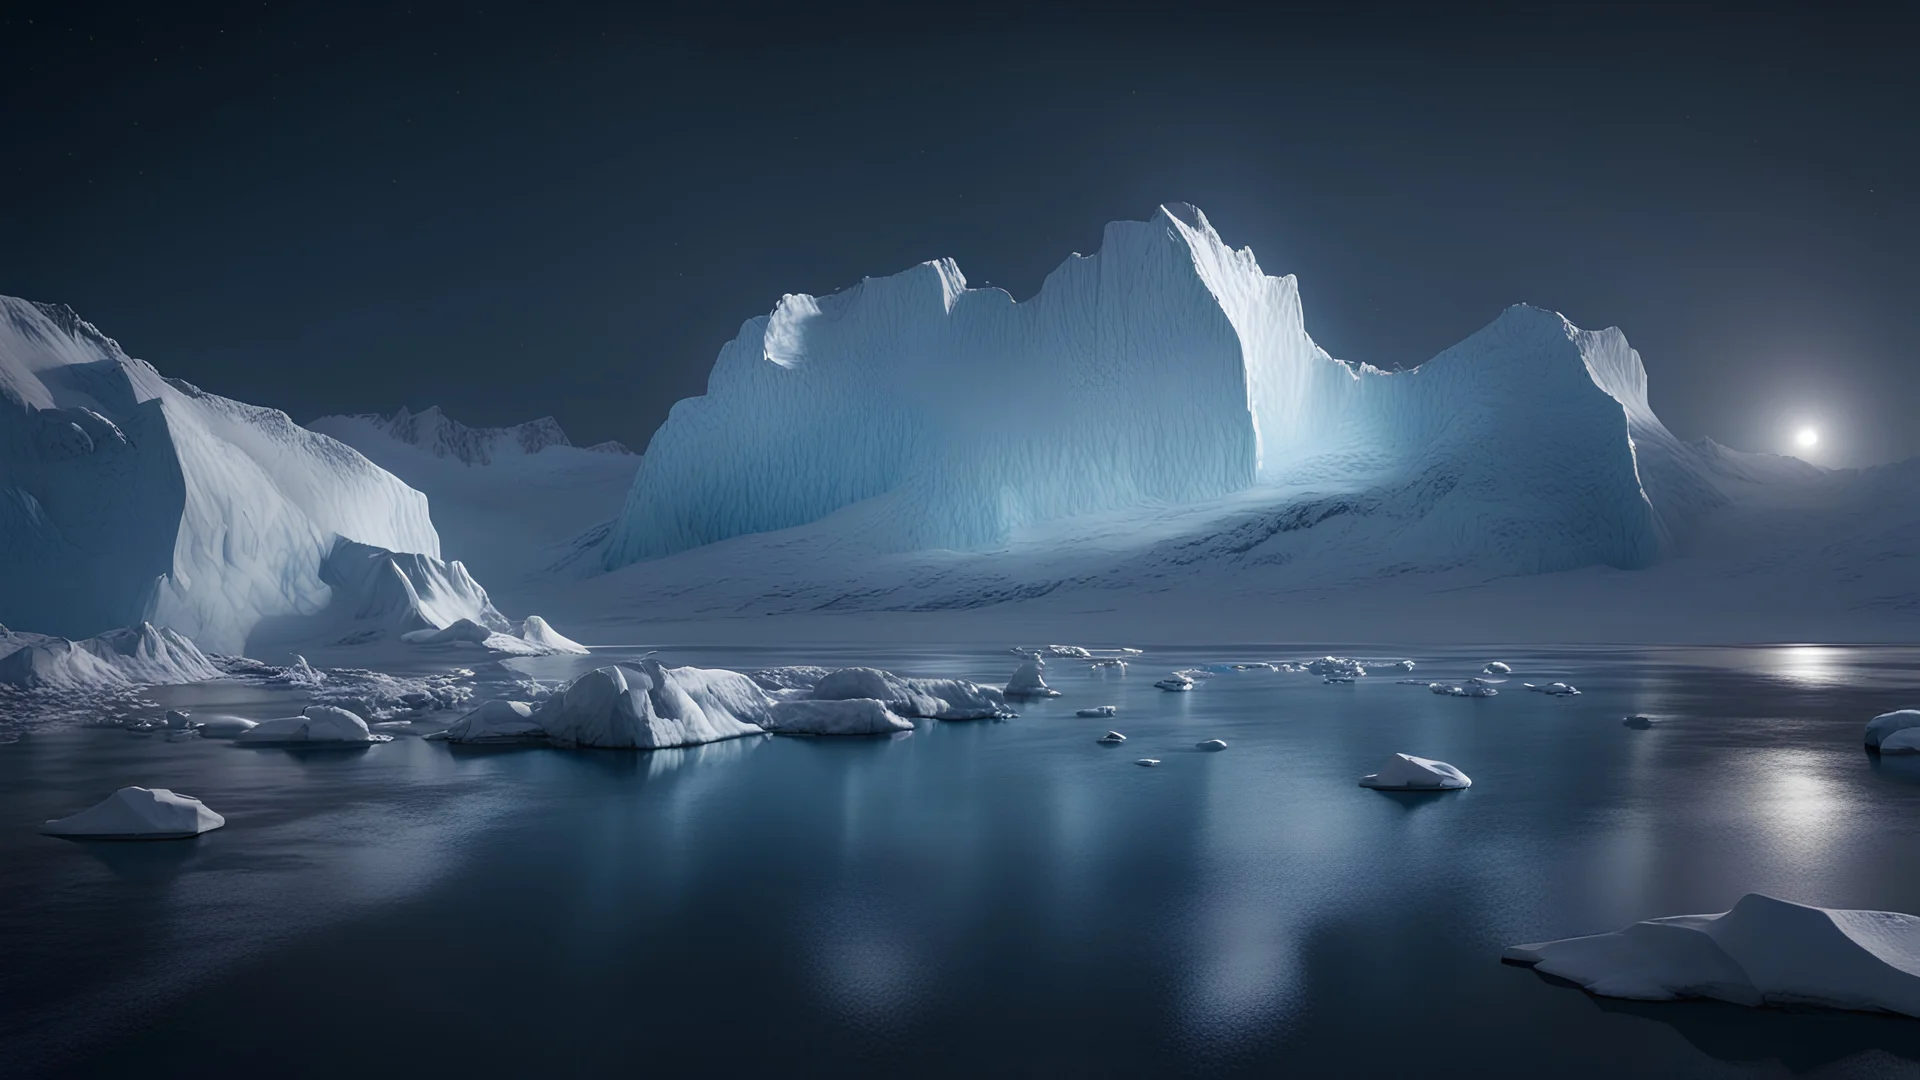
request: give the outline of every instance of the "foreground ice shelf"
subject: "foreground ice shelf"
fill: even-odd
[[[1596,995],[1654,1001],[1705,997],[1743,1005],[1815,1006],[1920,1017],[1920,917],[1894,912],[1821,908],[1748,893],[1728,912],[1660,918],[1637,923],[1618,932],[1510,947],[1502,958],[1574,982]]]

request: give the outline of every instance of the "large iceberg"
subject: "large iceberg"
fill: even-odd
[[[0,297],[0,614],[16,626],[78,638],[145,621],[170,628],[211,651],[239,653],[262,620],[314,615],[334,601],[341,553],[380,550],[397,559],[438,560],[442,551],[423,496],[349,447],[294,424],[285,414],[223,398],[161,375],[65,307]],[[483,613],[470,596],[461,617]]]
[[[1644,566],[1660,553],[1677,516],[1718,496],[1649,409],[1642,363],[1617,330],[1583,332],[1553,312],[1515,306],[1482,331],[1413,371],[1392,373],[1332,358],[1306,335],[1295,279],[1265,275],[1249,250],[1229,248],[1197,209],[1169,204],[1148,221],[1110,223],[1097,256],[1068,258],[1029,301],[969,286],[952,260],[931,262],[824,297],[790,294],[722,350],[703,396],[680,401],[651,442],[602,560],[609,569],[746,534],[797,527],[865,502],[852,528],[884,550],[992,549],[1026,526],[1105,511],[1193,503],[1268,485],[1299,512],[1266,531],[1308,528],[1329,516],[1391,512],[1397,544],[1441,566],[1477,561],[1518,573],[1591,565]]]
[[[858,667],[834,671],[818,679],[809,690],[808,698],[818,701],[848,700],[865,698],[877,700],[899,716],[944,720],[963,720],[997,718],[1009,715],[1004,694],[1000,690],[955,679],[919,679],[902,677],[879,669]]]
[[[1619,932],[1510,947],[1503,958],[1576,983],[1597,995],[1643,1000],[1710,998],[1746,1005],[1817,1006],[1920,1017],[1920,917],[1894,912],[1819,908],[1749,893],[1725,913],[1660,918],[1637,923]]]
[[[67,817],[45,822],[40,831],[51,836],[93,839],[175,839],[192,837],[225,825],[224,817],[208,808],[200,800],[165,789],[128,786],[117,791],[99,804]]]
[[[315,705],[306,707],[301,715],[265,720],[234,736],[237,743],[255,745],[307,745],[358,746],[390,740],[390,736],[373,734],[364,720],[354,712],[333,706]]]
[[[166,628],[143,623],[78,641],[38,634],[12,632],[0,625],[0,684],[27,689],[77,690],[82,689],[117,689],[135,686],[187,684],[218,678],[224,674],[188,639]]]

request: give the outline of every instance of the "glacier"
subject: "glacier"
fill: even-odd
[[[1479,333],[1411,372],[1390,372],[1333,359],[1306,334],[1296,279],[1265,275],[1249,250],[1230,248],[1196,208],[1170,204],[1149,221],[1110,223],[1097,255],[1067,259],[1032,298],[1018,303],[1000,289],[971,289],[952,260],[931,262],[824,297],[789,295],[721,351],[704,396],[680,401],[650,443],[602,560],[609,569],[738,536],[799,526],[871,500],[860,526],[892,551],[1001,548],[1023,527],[1102,511],[1199,502],[1252,489],[1366,485],[1414,509],[1407,543],[1537,572],[1585,565],[1644,566],[1658,557],[1679,519],[1715,495],[1647,405],[1644,367],[1618,330],[1581,331],[1555,313],[1517,305]],[[1657,478],[1658,499],[1643,485],[1643,471]]]

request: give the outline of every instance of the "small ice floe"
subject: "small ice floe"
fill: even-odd
[[[1174,674],[1192,680],[1201,680],[1214,678],[1217,673],[1209,668],[1201,666],[1177,670]]]
[[[584,673],[541,702],[532,717],[553,744],[564,747],[652,750],[701,744],[764,733],[756,720],[763,716],[770,701],[766,692],[745,675],[721,669],[666,668],[649,656],[632,665],[610,665]]]
[[[364,720],[353,712],[332,706],[315,705],[304,708],[303,715],[265,720],[234,737],[237,743],[252,745],[317,745],[350,746],[391,741],[393,736],[372,733]]]
[[[1011,718],[1014,714],[1006,705],[1006,694],[1001,690],[955,679],[930,679],[908,678],[875,668],[846,668],[831,672],[816,680],[806,696],[819,701],[838,701],[870,698],[879,701],[896,716],[946,720]]]
[[[1581,694],[1580,690],[1564,682],[1556,682],[1547,684],[1522,683],[1525,689],[1554,696],[1576,696]]]
[[[1323,676],[1323,684],[1352,684],[1356,681],[1354,675],[1343,673],[1330,673]]]
[[[1089,659],[1093,657],[1090,650],[1079,646],[1054,644],[1035,647],[1015,647],[1009,650],[1013,655],[1028,656],[1048,656],[1057,658]]]
[[[165,711],[164,718],[165,725],[169,730],[180,731],[191,729],[200,726],[192,721],[189,714],[178,710],[169,710]]]
[[[1125,675],[1128,665],[1126,661],[1118,658],[1094,660],[1090,665],[1090,672],[1097,675]]]
[[[1096,741],[1103,744],[1111,744],[1116,745],[1126,741],[1126,736],[1114,731],[1109,731]]]
[[[1659,722],[1651,717],[1637,714],[1626,717],[1623,721],[1623,725],[1631,729],[1644,730],[1653,728]]]
[[[1498,691],[1493,686],[1476,679],[1468,679],[1464,683],[1456,685],[1439,682],[1429,683],[1428,687],[1431,692],[1437,695],[1478,698],[1498,696]]]
[[[1121,647],[1118,651],[1125,655],[1142,655],[1144,650],[1138,648],[1126,647]]]
[[[1482,674],[1502,676],[1510,675],[1512,670],[1509,664],[1498,661],[1490,661],[1483,666]]]
[[[1402,659],[1387,666],[1393,669],[1405,672],[1411,672],[1416,666],[1415,662],[1409,659]]]
[[[498,699],[485,703],[461,716],[444,730],[426,737],[432,740],[442,740],[462,744],[514,743],[545,739],[545,730],[533,718],[534,706],[528,702]]]
[[[1728,912],[1660,918],[1636,923],[1618,932],[1506,948],[1501,958],[1577,984],[1595,995],[1649,1001],[1707,998],[1748,1006],[1809,1006],[1920,1017],[1920,917],[1896,912],[1821,908],[1747,893]]]
[[[1462,789],[1471,786],[1472,781],[1458,769],[1447,763],[1396,752],[1376,773],[1361,777],[1359,786],[1383,790],[1410,790],[1414,791]]]
[[[1902,709],[1878,715],[1868,722],[1865,729],[1865,747],[1886,751],[1885,741],[1897,732],[1920,727],[1920,709]]]
[[[1395,685],[1406,685],[1431,687],[1440,684],[1429,682],[1428,680],[1416,678],[1397,679]]]
[[[1149,767],[1157,766],[1161,763],[1161,759],[1145,758],[1136,759],[1135,764],[1140,766]]]
[[[1177,672],[1157,681],[1152,685],[1162,690],[1174,692],[1183,692],[1193,690],[1196,681],[1184,674]]]
[[[1222,740],[1216,738],[1203,741],[1196,744],[1195,748],[1204,751],[1219,751],[1227,748],[1227,743]]]
[[[1268,662],[1245,662],[1232,664],[1231,667],[1236,671],[1276,671],[1280,670],[1276,664]]]
[[[121,789],[94,806],[68,817],[45,822],[40,830],[43,834],[62,837],[100,839],[175,839],[188,838],[225,825],[225,819],[194,798],[178,794],[167,789],[130,786]]]
[[[1117,705],[1101,705],[1077,710],[1075,716],[1083,718],[1109,718],[1117,715]]]
[[[1367,674],[1365,667],[1354,659],[1341,657],[1327,656],[1308,662],[1303,668],[1310,673],[1323,676],[1337,675],[1347,677],[1342,681],[1350,681],[1354,678],[1363,677]]]
[[[1006,685],[1003,692],[1006,698],[1030,698],[1058,696],[1058,692],[1048,686],[1041,675],[1046,661],[1035,657],[1019,668]]]
[[[214,738],[235,738],[257,726],[258,722],[234,716],[201,714],[196,721],[198,730],[203,737]]]

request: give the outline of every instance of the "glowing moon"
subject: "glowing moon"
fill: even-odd
[[[1819,434],[1816,429],[1810,427],[1800,429],[1795,436],[1795,441],[1800,448],[1811,448],[1817,445],[1819,441]]]

